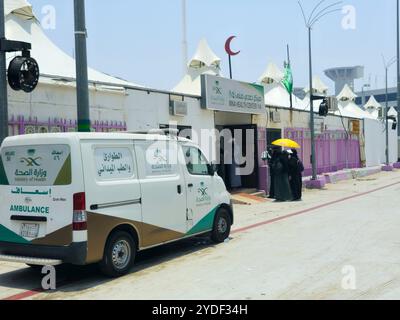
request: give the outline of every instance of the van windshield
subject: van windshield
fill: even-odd
[[[72,181],[71,174],[71,160],[70,147],[67,145],[30,145],[28,146],[5,147],[1,149],[0,165],[0,185],[29,186],[45,186],[70,185]]]

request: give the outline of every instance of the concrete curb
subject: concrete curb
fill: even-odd
[[[382,166],[382,171],[386,172],[390,172],[394,170],[394,167],[390,165],[384,165],[386,166]]]
[[[369,168],[363,168],[356,170],[354,170],[355,174],[355,179],[360,178],[367,177],[372,175],[377,174],[381,172],[381,167],[373,167]]]
[[[307,189],[323,189],[325,186],[327,182],[325,177],[318,177],[317,180],[309,180],[305,181],[305,185]]]
[[[320,189],[324,188],[328,184],[335,184],[341,181],[353,180],[370,176],[382,172],[383,168],[381,166],[377,167],[361,168],[357,169],[349,170],[330,173],[318,177],[318,180],[313,181],[308,177],[304,179],[303,184],[304,187],[310,189]],[[393,171],[393,166],[392,169]]]
[[[334,184],[339,182],[342,181],[354,179],[354,175],[352,171],[349,171],[345,172],[339,172],[327,174],[325,176],[327,183],[329,183]]]
[[[400,169],[400,162],[397,162],[393,164],[393,168],[398,169]]]

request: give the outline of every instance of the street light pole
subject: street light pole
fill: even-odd
[[[317,180],[317,166],[316,162],[315,143],[315,139],[314,116],[314,106],[313,95],[312,62],[312,47],[311,26],[308,27],[309,50],[309,70],[310,92],[310,120],[311,142],[311,152],[312,174],[312,180]]]
[[[397,46],[397,103],[398,121],[399,123],[400,115],[400,7],[399,0],[397,0],[397,40],[396,38]],[[400,125],[398,125],[398,140],[400,143]],[[400,159],[400,155],[399,153],[399,157]]]
[[[76,74],[77,96],[78,132],[90,132],[91,130],[90,119],[88,77],[87,54],[87,50],[86,41],[87,35],[85,17],[85,0],[74,0],[75,31],[75,40],[76,62]]]
[[[182,49],[183,69],[183,74],[185,75],[187,70],[188,56],[188,52],[187,33],[187,17],[186,0],[182,0],[182,38],[183,36],[182,45]]]
[[[386,159],[386,165],[389,166],[389,135],[388,116],[388,66],[386,66],[385,69],[385,91],[386,97],[385,116],[385,120],[386,140],[386,147],[385,151]]]
[[[396,57],[394,57],[386,63],[385,57],[383,55],[383,61],[385,69],[385,90],[386,100],[384,116],[386,136],[386,147],[385,151],[386,159],[386,165],[388,166],[390,165],[389,148],[389,124],[388,113],[389,109],[388,90],[388,69],[397,61]]]
[[[365,98],[364,88],[369,88],[371,87],[370,84],[364,84],[362,87],[362,107],[364,107],[366,103],[366,96]]]
[[[309,70],[310,92],[310,120],[311,142],[311,152],[312,174],[312,180],[314,181],[318,179],[317,174],[318,174],[317,170],[316,153],[315,144],[314,109],[313,81],[312,68],[312,33],[311,35],[312,28],[320,19],[327,15],[342,10],[335,7],[343,2],[339,1],[331,4],[318,11],[316,10],[327,0],[321,0],[313,9],[307,21],[307,19],[302,5],[300,1],[298,2],[303,16],[305,25],[308,31],[309,49]]]
[[[0,50],[0,143],[9,135],[8,128],[8,102],[7,83],[6,78],[7,80],[6,65],[6,54],[4,50]],[[5,29],[4,3],[4,0],[0,0],[0,40],[6,40]]]

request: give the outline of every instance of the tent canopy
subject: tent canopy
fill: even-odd
[[[195,68],[199,68],[204,67],[204,66],[209,67],[213,66],[217,68],[220,68],[221,59],[212,51],[207,42],[206,39],[202,39],[199,44],[197,50],[195,54],[189,63],[189,67]]]
[[[25,0],[5,0],[4,3],[5,16],[8,16],[9,14],[13,14],[23,19],[27,20],[35,18],[34,14],[33,13],[31,4],[29,3]]]
[[[372,95],[368,101],[365,105],[365,107],[367,110],[372,109],[376,109],[381,108],[381,104],[378,102],[377,101],[373,95]]]
[[[314,76],[313,79],[313,86],[314,94],[316,93],[326,95],[328,92],[329,87],[323,83],[319,76]],[[307,88],[304,88],[305,93],[309,93],[310,90],[309,87],[305,87]]]
[[[398,114],[398,113],[394,107],[391,107],[388,112],[388,116],[393,116],[397,118]]]
[[[337,97],[339,101],[354,101],[357,97],[357,95],[352,91],[350,87],[346,84],[342,90]]]
[[[201,96],[201,74],[209,74],[219,76],[220,74],[220,64],[221,60],[217,57],[210,47],[205,39],[202,39],[199,44],[196,53],[188,64],[187,72],[181,80],[172,90],[174,92],[194,95]]]
[[[265,84],[272,84],[273,82],[277,82],[277,83],[281,82],[284,77],[284,75],[282,71],[273,63],[269,63],[267,67],[267,68],[263,74],[259,79],[259,82]]]
[[[75,60],[55,45],[45,34],[42,29],[38,20],[34,17],[31,5],[25,0],[5,0],[6,26],[6,35],[7,39],[28,42],[32,44],[31,55],[38,61],[42,78],[41,82],[46,78],[51,79],[55,85],[61,78],[68,82],[74,82],[76,78],[76,71]],[[89,67],[88,72],[89,81],[93,82],[106,83],[122,86],[139,86],[129,82],[103,73],[90,68]],[[17,54],[9,53],[7,57],[8,62]]]

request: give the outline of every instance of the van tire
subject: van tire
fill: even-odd
[[[124,231],[116,231],[110,235],[107,241],[104,252],[103,259],[100,263],[100,269],[102,273],[110,277],[116,278],[125,275],[129,272],[133,265],[135,260],[137,248],[135,241],[132,236],[128,233]]]
[[[221,243],[223,242],[229,237],[231,229],[231,224],[232,226],[230,215],[227,209],[225,208],[220,208],[217,212],[214,221],[213,229],[211,234],[211,238],[213,242],[217,243]]]

